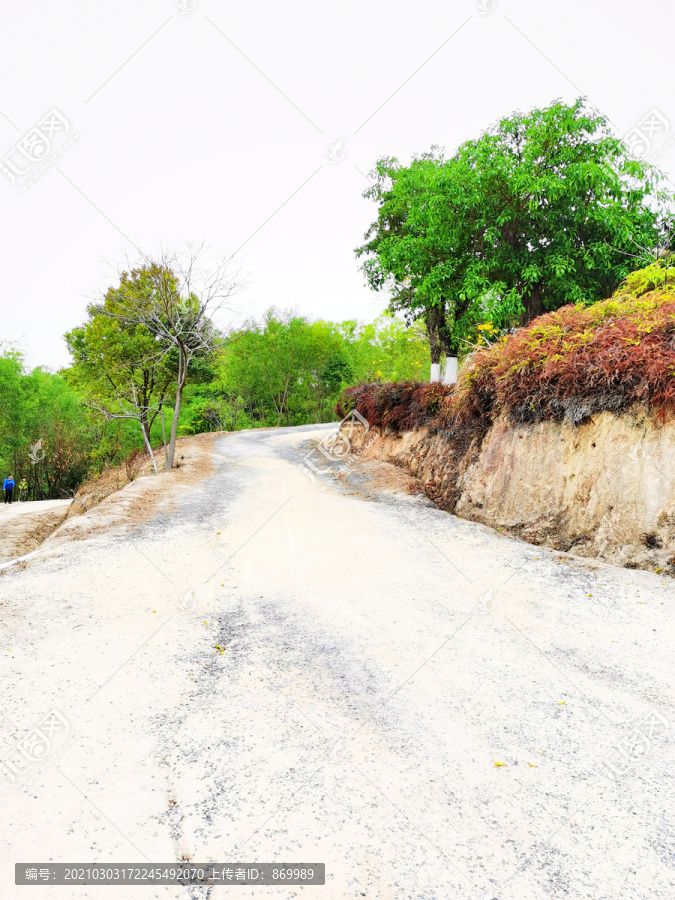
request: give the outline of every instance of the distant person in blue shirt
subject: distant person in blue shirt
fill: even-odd
[[[13,499],[13,492],[15,485],[12,474],[10,475],[3,481],[4,497],[4,503],[11,503]]]

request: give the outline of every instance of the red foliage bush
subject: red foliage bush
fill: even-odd
[[[521,423],[568,417],[574,424],[601,410],[621,410],[639,402],[656,411],[661,419],[675,409],[675,268],[655,264],[632,274],[611,299],[586,307],[571,305],[540,317],[488,349],[477,351],[465,367],[455,388],[410,382],[393,384],[364,384],[345,390],[336,409],[342,417],[355,408],[373,425],[399,433],[424,425],[463,432],[469,427],[482,434],[501,413]]]
[[[336,408],[337,414],[342,418],[355,408],[366,419],[371,427],[379,427],[396,432],[408,431],[421,426],[431,424],[438,421],[443,403],[449,401],[455,393],[454,387],[445,387],[438,383],[400,382],[402,383],[379,383],[363,384],[346,389],[341,395]]]

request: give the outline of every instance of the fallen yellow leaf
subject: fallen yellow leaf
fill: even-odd
[[[537,765],[535,764],[528,763],[528,766],[533,767],[537,767]]]
[[[565,701],[561,701],[560,700],[559,705],[565,705]]]
[[[495,767],[500,767],[508,765],[502,762],[496,761],[494,764]]]

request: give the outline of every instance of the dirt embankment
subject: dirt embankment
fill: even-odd
[[[100,476],[85,483],[76,492],[66,518],[80,515],[97,506],[113,494],[125,488],[130,484],[154,475],[149,455],[143,453],[117,467],[106,470]],[[154,449],[156,463],[160,471],[160,476],[173,478],[180,477],[186,481],[205,474],[203,470],[204,461],[200,452],[205,447],[215,438],[222,436],[222,433],[205,433],[197,435],[177,437],[173,471],[169,473],[162,472],[163,452],[160,447]],[[134,515],[140,513],[142,504],[135,503]],[[178,475],[180,469],[184,470]],[[145,482],[144,487],[149,483]]]
[[[46,542],[52,547],[66,540],[77,540],[115,525],[133,526],[147,520],[154,512],[161,501],[172,495],[164,489],[171,485],[188,487],[213,471],[210,453],[212,442],[223,434],[205,433],[199,435],[178,437],[176,449],[175,468],[155,477],[149,456],[141,455],[130,462],[105,471],[102,475],[83,484],[78,490],[64,515],[64,508],[40,508],[43,504],[35,503],[36,511],[27,512],[2,522],[0,534],[0,563],[13,559],[33,551]],[[158,450],[155,455],[159,467],[162,463],[163,454]],[[83,514],[93,510],[94,514],[83,519]],[[52,501],[45,501],[46,507]]]
[[[442,508],[468,519],[477,521],[527,541],[632,568],[641,568],[675,576],[675,420],[659,424],[654,416],[637,407],[620,415],[605,411],[576,426],[569,421],[514,424],[500,417],[479,444],[458,452],[440,430],[422,428],[399,435],[376,429],[352,435],[352,448],[363,455],[403,466],[418,479],[428,496]]]
[[[32,552],[65,520],[70,503],[69,499],[38,501],[16,502],[0,506],[0,564]]]

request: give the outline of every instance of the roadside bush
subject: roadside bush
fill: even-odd
[[[341,416],[356,408],[371,424],[399,432],[423,425],[452,430],[470,426],[483,433],[502,413],[519,422],[570,419],[575,424],[602,410],[620,410],[641,402],[662,420],[675,409],[675,267],[663,260],[631,274],[611,298],[588,307],[570,305],[536,318],[531,324],[486,349],[477,350],[466,363],[455,388],[432,384],[406,383],[360,385],[343,391],[336,410]]]
[[[675,405],[675,268],[656,263],[645,269],[632,273],[611,299],[585,307],[571,305],[541,317],[491,348],[476,353],[462,374],[451,406],[464,418],[495,418],[504,412],[517,421],[560,420],[565,416],[577,423],[593,413],[608,409],[617,411],[640,402],[664,417]]]
[[[356,408],[366,419],[372,428],[377,426],[397,432],[405,431],[439,422],[442,409],[451,401],[455,391],[454,387],[443,386],[439,383],[399,382],[401,383],[377,383],[363,384],[348,388],[343,391],[336,407],[336,412],[342,418]]]

